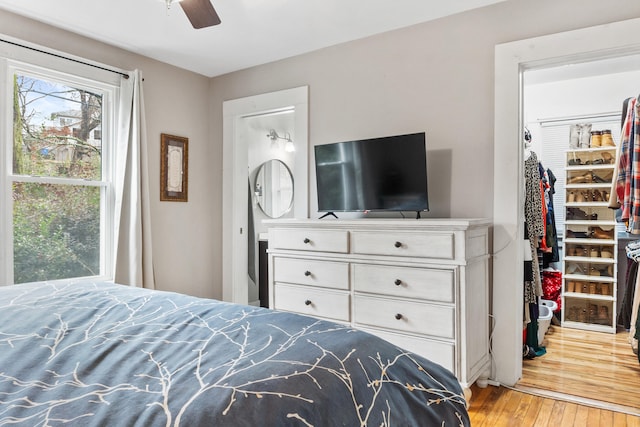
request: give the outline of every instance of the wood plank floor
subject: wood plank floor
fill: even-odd
[[[640,365],[627,340],[628,333],[608,334],[588,332],[553,326],[545,341],[547,354],[536,359],[523,361],[523,378],[514,389],[490,386],[484,389],[472,386],[473,395],[469,411],[472,427],[492,426],[513,426],[640,427]],[[547,394],[552,397],[546,397],[540,394]]]
[[[628,340],[628,331],[615,334],[585,331],[552,326],[545,338],[546,355],[530,360],[523,360],[523,375],[517,386],[548,390],[554,392],[631,407],[637,409],[640,405],[640,364],[637,357],[632,351]]]
[[[496,387],[490,386],[482,390],[474,385],[472,388],[473,396],[469,410],[469,414],[472,427],[489,427],[510,426],[525,427],[529,426],[537,427],[640,427],[640,417],[632,415],[549,398],[542,397],[503,387]]]

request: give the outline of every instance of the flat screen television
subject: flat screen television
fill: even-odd
[[[314,146],[318,205],[318,212],[394,211],[413,211],[417,212],[429,210],[428,193],[426,143],[425,132],[319,145]]]

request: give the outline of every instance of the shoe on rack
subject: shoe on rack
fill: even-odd
[[[569,147],[574,149],[579,148],[580,141],[580,137],[581,129],[578,124],[571,124],[570,127],[569,143]]]
[[[592,191],[592,200],[596,202],[600,201],[604,201],[603,195],[598,189]]]
[[[610,322],[609,315],[608,306],[604,305],[601,305],[598,310],[597,323],[604,324],[609,324]]]
[[[598,317],[598,308],[597,304],[589,304],[589,313],[588,311],[589,317],[589,322],[594,323],[597,321]]]
[[[600,144],[604,147],[615,147],[615,144],[612,138],[611,130],[607,129],[603,130],[602,131],[602,144]]]
[[[610,183],[613,176],[612,172],[602,176],[598,175],[594,173],[591,173],[591,180],[593,180],[589,182],[600,183]]]
[[[602,248],[600,252],[600,256],[603,258],[613,258],[613,254],[611,250],[608,248]]]
[[[594,258],[600,257],[600,252],[598,247],[594,246],[590,248],[590,257],[596,257]]]
[[[582,323],[586,323],[588,321],[587,310],[585,309],[581,309],[583,310],[580,310],[577,317],[577,321]]]
[[[583,275],[585,275],[585,269],[579,264],[569,264],[566,268],[566,274]]]
[[[614,231],[613,229],[609,230],[605,230],[600,227],[591,227],[590,230],[592,238],[598,239],[602,239],[611,240],[614,238]]]
[[[586,220],[590,217],[583,210],[578,208],[572,207],[568,207],[567,210],[567,219],[572,220]],[[575,201],[575,194],[571,194],[569,198],[570,200],[568,201]]]
[[[577,193],[575,200],[575,202],[579,203],[583,203],[588,201],[590,200],[590,196],[589,191],[581,191]]]
[[[568,312],[567,320],[573,321],[577,321],[578,317],[579,310],[578,307],[573,306],[572,308],[571,306]]]
[[[605,164],[613,164],[614,162],[614,156],[610,153],[606,151],[603,151],[601,154],[603,160]]]
[[[576,175],[569,178],[568,183],[571,184],[588,183],[592,182],[593,178],[592,174],[593,173],[589,172],[581,175]]]
[[[585,238],[589,238],[589,234],[587,232],[577,231],[567,230],[566,233],[566,237],[569,238],[578,238],[582,239]]]
[[[583,123],[585,124],[578,124],[580,130],[579,145],[580,148],[589,148],[590,146],[592,124],[588,123]]]

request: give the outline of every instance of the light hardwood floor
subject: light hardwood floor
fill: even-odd
[[[545,339],[547,354],[538,358],[523,361],[523,375],[516,387],[528,387],[601,401],[616,405],[626,406],[640,414],[640,364],[636,355],[632,352],[628,339],[628,332],[620,332],[616,334],[592,332],[552,326]]]
[[[490,386],[484,389],[479,389],[474,384],[472,388],[473,396],[469,410],[469,414],[472,427],[495,427],[504,426],[525,427],[529,426],[537,427],[640,427],[640,417],[623,413],[581,405],[574,403],[546,398],[507,388]]]
[[[627,340],[628,333],[608,334],[588,332],[553,326],[546,339],[547,354],[536,359],[523,361],[523,378],[514,389],[490,386],[486,389],[472,388],[473,394],[469,411],[473,427],[510,425],[515,426],[595,426],[599,427],[640,426],[640,365]]]

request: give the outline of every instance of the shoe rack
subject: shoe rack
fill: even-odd
[[[617,238],[615,230],[615,211],[608,208],[608,201],[614,169],[616,150],[615,145],[586,148],[573,148],[567,151],[566,174],[566,193],[564,239],[562,313],[562,327],[616,333],[617,265]]]

